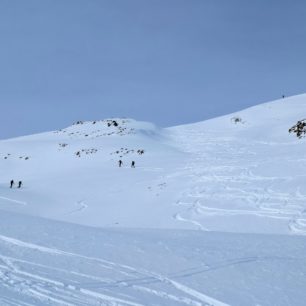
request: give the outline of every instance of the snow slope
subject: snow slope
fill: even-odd
[[[306,117],[306,101],[305,94],[261,105],[230,115],[203,122],[166,129],[159,129],[148,123],[117,119],[119,126],[108,126],[109,121],[84,122],[59,131],[0,141],[0,205],[7,210],[92,226],[110,226],[156,228],[185,228],[235,232],[301,234],[306,233],[306,160],[303,155],[305,140],[299,140],[287,131],[298,120]],[[24,181],[24,188],[20,190],[7,188],[11,178]],[[233,123],[233,117],[241,117],[242,123]],[[124,168],[117,167],[118,159],[123,159]],[[130,169],[131,160],[136,160],[136,169]],[[144,150],[144,154],[139,155],[136,150]]]
[[[298,139],[287,130],[298,121],[306,117],[306,94],[259,105],[230,115],[193,124],[161,129],[149,123],[120,118],[90,122],[80,122],[62,130],[0,141],[0,214],[2,221],[0,225],[0,305],[252,305],[303,305],[306,298],[306,251],[306,178],[305,139]],[[11,179],[24,181],[22,189],[8,187]],[[133,159],[136,163],[136,169],[129,167]],[[118,159],[123,160],[123,167],[118,167]]]
[[[305,149],[305,139],[298,139],[293,135],[288,133],[288,129],[298,121],[306,117],[306,95],[300,95],[256,106],[237,113],[204,122],[169,129],[176,140],[180,142],[180,147],[186,152],[190,152],[188,187],[181,193],[181,197],[177,203],[182,207],[182,211],[176,216],[180,219],[197,224],[203,229],[223,231],[269,233],[306,234],[306,160],[303,153]],[[241,118],[241,123],[233,123],[233,118]]]
[[[60,131],[19,138],[1,142],[1,167],[5,175],[1,177],[0,200],[2,204],[7,210],[95,226],[110,226],[167,227],[173,210],[170,204],[165,207],[165,203],[171,203],[171,194],[161,195],[166,183],[164,176],[176,171],[179,162],[184,159],[184,154],[171,146],[165,138],[164,133],[150,124],[128,120],[117,119],[123,130],[113,126],[107,127],[107,121],[87,122],[69,127]],[[17,180],[22,179],[25,187],[21,190],[15,189],[11,190],[7,188],[8,182],[13,178]],[[131,160],[136,160],[136,169],[130,169]],[[123,168],[118,168],[118,159],[123,159]],[[145,150],[144,154],[139,155],[136,150]],[[162,220],[164,210],[170,211]],[[176,191],[176,186],[172,186],[172,193]]]
[[[99,229],[10,213],[1,212],[0,234],[0,305],[7,305],[170,305],[200,306],[251,305],[279,306],[288,305],[305,305],[306,246],[304,236],[259,235],[253,234],[232,234],[196,231],[172,230]]]

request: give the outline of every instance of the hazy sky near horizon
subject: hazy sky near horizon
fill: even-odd
[[[292,95],[306,92],[306,0],[256,0],[252,1],[238,0],[24,0],[0,0],[0,89],[1,121],[0,138],[4,138],[62,128],[78,120],[91,120],[112,117],[130,117],[140,120],[151,121],[161,126],[170,126],[203,120],[235,111],[253,105],[280,98],[282,94]]]

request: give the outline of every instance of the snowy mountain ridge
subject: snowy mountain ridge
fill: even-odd
[[[239,306],[304,305],[306,280],[306,159],[303,154],[306,140],[288,132],[291,127],[306,116],[306,95],[300,95],[260,105],[207,121],[161,129],[150,123],[118,118],[97,121],[79,122],[61,130],[0,141],[0,305],[83,305],[135,305]],[[16,182],[13,188],[8,188],[11,178]],[[18,189],[16,184],[21,179],[24,185]],[[133,160],[136,164],[135,168],[130,167]],[[123,161],[122,167],[117,163]]]
[[[78,122],[72,126],[58,131],[1,141],[0,164],[3,170],[1,180],[2,206],[7,210],[83,224],[103,227],[108,226],[164,228],[183,228],[241,232],[293,233],[298,234],[306,232],[305,202],[306,197],[305,180],[305,161],[300,154],[306,142],[288,133],[288,129],[306,114],[306,95],[301,95],[255,106],[237,113],[198,123],[163,129],[157,128],[153,124],[127,119],[115,119],[87,122]],[[25,186],[20,190],[6,188],[10,179],[22,180]],[[129,169],[133,159],[136,163],[136,169]],[[123,160],[123,167],[119,169],[118,160]],[[27,203],[22,206],[11,203]]]

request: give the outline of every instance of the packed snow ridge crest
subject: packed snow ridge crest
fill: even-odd
[[[120,136],[137,134],[142,133],[149,135],[153,135],[158,133],[158,129],[151,123],[145,122],[141,122],[131,119],[125,119],[115,118],[113,119],[109,119],[89,121],[76,121],[72,126],[53,132],[56,134],[65,134],[69,136],[78,137],[83,137],[96,138],[104,136]]]

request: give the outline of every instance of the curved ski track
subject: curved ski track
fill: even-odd
[[[180,148],[191,155],[189,163],[181,171],[181,175],[185,177],[191,177],[191,181],[181,193],[175,204],[182,209],[173,216],[179,221],[188,222],[201,230],[209,230],[204,219],[208,216],[222,217],[233,216],[251,216],[278,219],[288,225],[284,232],[306,235],[306,194],[301,193],[299,184],[290,192],[282,192],[282,183],[289,183],[294,180],[298,181],[298,177],[284,176],[271,176],[254,174],[262,162],[266,163],[273,162],[275,156],[267,156],[264,151],[258,151],[258,147],[236,139],[223,137],[212,138],[197,129],[185,131],[176,132],[175,137],[178,141]],[[264,143],[265,147],[270,143]],[[287,156],[281,157],[287,160]]]
[[[11,297],[15,295],[0,295],[0,305],[65,305],[69,306],[76,305],[126,305],[135,306],[146,305],[145,300],[153,301],[157,304],[198,306],[224,306],[228,305],[166,276],[154,272],[132,267],[101,259],[64,251],[27,242],[1,235],[0,240],[1,249],[14,249],[15,256],[0,254],[0,275],[1,285],[13,292],[20,294],[19,299]],[[138,301],[135,297],[135,292],[141,293],[143,298]],[[27,253],[27,260],[22,259],[22,253]],[[88,270],[96,271],[88,275]],[[154,286],[161,283],[163,285],[159,287]],[[63,262],[67,263],[61,266]],[[44,258],[43,262],[39,261]]]

